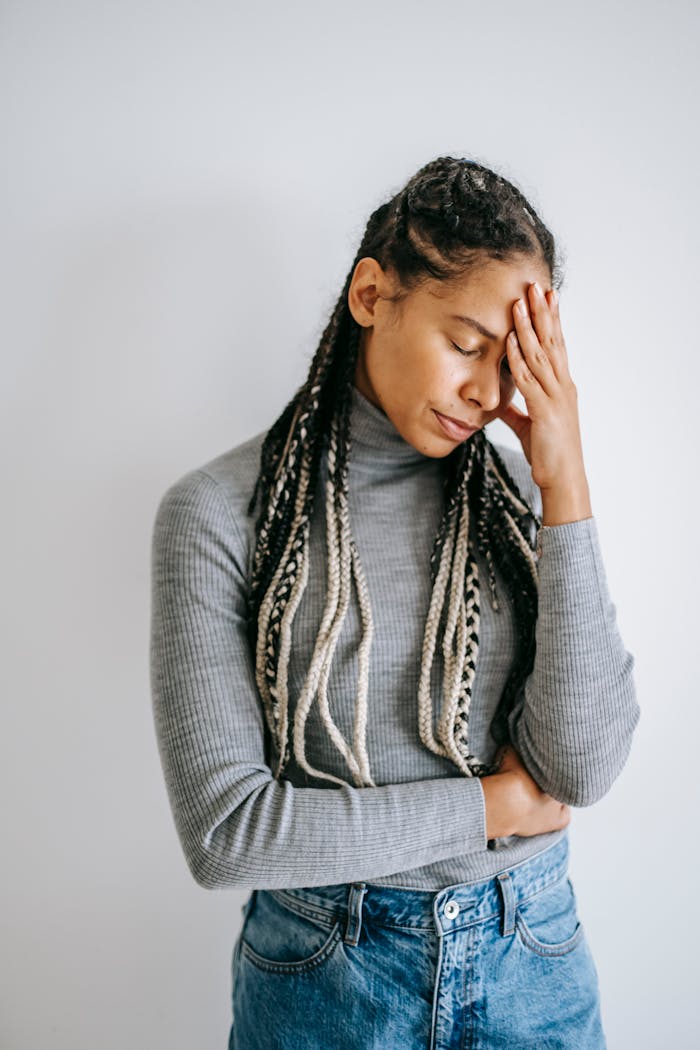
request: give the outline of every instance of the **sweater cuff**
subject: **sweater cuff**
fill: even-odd
[[[582,545],[591,545],[598,546],[598,540],[596,520],[594,516],[567,523],[554,525],[543,525],[538,528],[536,542],[536,552],[539,558],[544,554],[565,564],[569,563],[581,549]]]

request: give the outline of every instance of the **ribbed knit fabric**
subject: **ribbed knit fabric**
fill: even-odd
[[[351,526],[368,584],[374,622],[368,699],[367,748],[375,787],[355,788],[343,756],[331,741],[314,702],[305,728],[306,756],[313,767],[346,779],[347,787],[310,776],[291,759],[279,781],[273,778],[262,709],[245,630],[245,600],[255,523],[245,512],[257,477],[263,432],[182,476],[169,487],[158,504],[152,536],[151,685],[155,728],[171,809],[186,861],[197,883],[208,888],[288,888],[360,881],[433,890],[491,875],[548,847],[570,830],[487,841],[483,785],[422,745],[418,734],[417,697],[422,643],[431,590],[429,559],[443,509],[440,461],[421,454],[404,440],[384,413],[353,388],[348,486]],[[535,665],[510,720],[512,742],[538,785],[570,806],[589,806],[605,795],[623,768],[640,715],[633,678],[634,658],[623,647],[607,585],[594,517],[540,529],[537,537],[539,598]],[[500,610],[494,611],[483,585],[477,666],[468,729],[473,752],[482,762],[492,761],[497,747],[487,732],[515,653],[512,605],[502,578],[496,573]],[[323,613],[326,590],[325,499],[326,458],[324,453],[311,530],[309,580],[294,622],[289,678],[289,726]],[[355,592],[333,660],[327,689],[333,720],[351,742],[361,623]],[[523,453],[496,445],[524,497],[541,517],[541,498]],[[431,679],[436,728],[441,705],[442,656],[436,652]],[[487,565],[477,557],[481,580],[487,581]]]

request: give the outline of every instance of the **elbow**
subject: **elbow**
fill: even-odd
[[[642,713],[632,693],[625,716],[608,726],[606,731],[590,740],[585,754],[578,752],[571,760],[569,769],[573,771],[570,777],[569,797],[561,800],[576,808],[583,808],[593,805],[607,795],[625,767],[631,750],[634,732]]]
[[[557,791],[555,787],[549,793],[558,800],[574,808],[585,808],[594,805],[607,795],[621,772],[628,754],[620,756],[618,752],[619,765],[615,768],[605,761],[590,762],[579,769],[568,767],[560,772],[557,783],[563,785]]]
[[[532,755],[522,755],[524,764],[540,789],[557,801],[574,808],[585,808],[593,805],[602,799],[609,791],[622,770],[627,758],[627,752],[622,755],[618,752],[616,756],[617,764],[614,768],[610,762],[599,756],[587,756],[586,762],[577,757],[557,756],[557,761],[547,764],[535,761]]]
[[[513,741],[528,771],[541,789],[558,801],[575,808],[584,808],[595,804],[607,794],[623,770],[629,756],[635,729],[639,721],[641,712],[632,686],[629,682],[629,688],[616,709],[617,717],[590,724],[578,721],[573,725],[569,723],[543,733],[541,726],[534,733],[524,717],[516,725]],[[606,705],[601,701],[596,710],[603,711]]]
[[[209,791],[196,797],[204,799],[199,805],[192,804],[186,810],[173,805],[180,844],[189,870],[197,885],[205,889],[249,889],[257,884],[264,870],[256,833],[258,825],[256,802],[272,778],[268,777],[251,789],[239,779],[227,794]],[[260,774],[255,774],[255,780],[261,780]]]
[[[210,890],[233,889],[250,889],[250,882],[232,864],[230,860],[221,856],[208,840],[209,836],[188,835],[180,841],[189,872],[194,880],[201,888]]]
[[[576,756],[568,755],[560,751],[554,760],[546,761],[544,756],[538,757],[536,753],[521,746],[521,757],[529,773],[540,789],[552,798],[566,805],[576,808],[583,808],[593,805],[607,793],[615,777],[610,777],[610,770],[601,763],[592,763],[590,755],[585,763]]]
[[[210,890],[233,889],[248,889],[250,884],[237,877],[236,873],[228,867],[224,869],[222,865],[204,849],[200,846],[196,849],[190,849],[185,852],[186,861],[190,872],[194,880],[201,888]]]
[[[232,885],[221,878],[212,865],[209,858],[202,854],[200,850],[195,853],[191,853],[186,856],[188,867],[193,878],[197,885],[204,889],[214,890],[225,888]]]
[[[591,745],[592,759],[581,770],[574,798],[569,804],[575,807],[587,807],[601,800],[610,790],[624,769],[631,751],[634,732],[639,721],[641,711],[633,696],[626,718],[622,719],[611,727],[609,733]]]

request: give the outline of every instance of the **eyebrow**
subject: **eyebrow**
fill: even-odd
[[[450,319],[458,321],[475,329],[486,338],[492,340],[496,340],[497,336],[491,332],[476,320],[467,316],[454,314],[450,315]]]

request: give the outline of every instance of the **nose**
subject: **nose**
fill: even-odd
[[[496,367],[491,363],[481,362],[473,368],[469,377],[463,384],[460,392],[463,399],[477,405],[485,412],[494,411],[499,405],[501,398],[501,375],[500,366]]]

